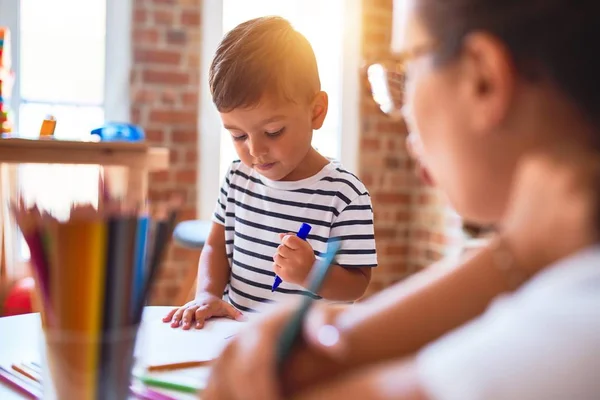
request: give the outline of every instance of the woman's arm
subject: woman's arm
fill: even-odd
[[[495,296],[510,289],[505,274],[494,266],[495,250],[491,245],[478,251],[462,264],[455,267],[435,265],[355,306],[329,313],[328,308],[317,309],[306,324],[305,336],[314,350],[303,353],[299,350],[285,375],[285,387],[293,392],[300,388],[368,363],[388,360],[412,354],[426,344],[482,313]],[[327,347],[319,342],[319,330],[324,323],[333,325],[339,330],[340,338],[338,345]],[[320,358],[315,364],[314,358]]]
[[[427,396],[420,385],[414,361],[410,360],[400,361],[375,366],[346,375],[322,386],[318,386],[294,398],[298,400],[337,399],[360,399],[383,400],[428,400]]]

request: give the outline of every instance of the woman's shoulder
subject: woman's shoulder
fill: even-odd
[[[589,393],[600,393],[600,382],[595,375],[600,363],[600,259],[600,246],[593,246],[555,263],[540,273],[515,293],[499,297],[482,316],[448,334],[424,348],[417,356],[419,375],[430,396],[437,399],[456,398],[466,399],[559,398],[590,398]]]

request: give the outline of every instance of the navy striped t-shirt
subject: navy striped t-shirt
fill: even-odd
[[[242,311],[255,311],[266,304],[294,296],[316,296],[301,286],[283,282],[273,294],[271,288],[275,275],[273,271],[273,257],[280,242],[279,233],[296,232],[303,222],[313,226],[307,240],[314,250],[317,257],[326,251],[327,241],[332,237],[339,238],[343,243],[334,263],[344,267],[377,267],[372,208],[369,194],[362,182],[336,162],[331,162],[314,176],[298,181],[271,181],[239,161],[234,161],[228,170],[218,198],[213,220],[225,227],[226,250],[231,271],[228,295],[229,302]]]

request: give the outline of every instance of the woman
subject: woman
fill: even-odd
[[[600,379],[596,379],[600,364],[600,166],[600,81],[596,77],[600,67],[599,23],[600,3],[594,0],[406,0],[403,40],[405,52],[407,121],[412,132],[418,132],[423,148],[422,158],[437,185],[445,191],[456,210],[469,221],[500,226],[500,233],[491,245],[457,268],[449,270],[433,267],[350,309],[332,309],[323,305],[309,314],[304,334],[306,341],[296,349],[284,371],[276,371],[273,345],[293,308],[282,309],[246,331],[227,347],[215,366],[204,397],[211,399],[276,399],[292,393],[307,399],[339,398],[382,399],[593,399],[600,393]]]

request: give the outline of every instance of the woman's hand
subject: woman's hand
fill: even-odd
[[[224,400],[247,399],[276,400],[316,383],[321,380],[334,376],[341,368],[342,364],[318,348],[314,348],[305,342],[299,344],[294,350],[284,369],[278,372],[276,364],[275,345],[285,325],[297,307],[293,305],[288,305],[258,321],[236,336],[213,365],[208,385],[202,395],[202,399],[215,399]],[[333,321],[335,316],[342,308],[322,305],[318,314],[319,321],[323,321],[324,315],[328,315],[327,319]],[[314,326],[321,326],[320,322]]]

